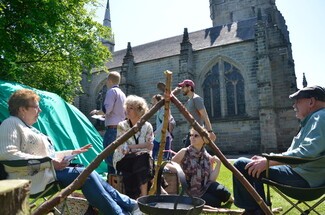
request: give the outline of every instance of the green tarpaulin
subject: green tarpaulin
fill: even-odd
[[[41,98],[40,103],[41,112],[38,121],[33,126],[42,132],[48,135],[54,143],[56,151],[74,149],[79,148],[90,143],[93,145],[93,148],[82,154],[78,155],[78,160],[74,161],[82,164],[86,166],[103,150],[102,145],[102,138],[87,117],[74,106],[66,102],[56,94],[35,89],[21,84],[10,82],[0,80],[0,122],[7,118],[9,115],[7,102],[11,94],[18,89],[26,88],[34,90]],[[102,173],[106,171],[106,166],[103,161],[100,166],[95,170],[99,173]]]

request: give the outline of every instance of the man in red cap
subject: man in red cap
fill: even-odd
[[[216,136],[213,131],[212,128],[204,103],[203,98],[198,95],[194,93],[195,85],[193,81],[188,79],[187,79],[177,85],[182,89],[183,95],[188,97],[188,99],[186,103],[185,102],[185,106],[187,109],[198,123],[202,126],[204,125],[204,126],[209,133],[209,136],[212,141],[216,141]],[[190,145],[189,134],[188,134],[185,140],[185,147],[189,146]]]

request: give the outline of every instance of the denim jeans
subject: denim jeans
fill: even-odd
[[[269,178],[274,181],[284,184],[291,185],[308,188],[309,186],[308,182],[295,172],[294,172],[290,166],[286,165],[281,165],[279,166],[274,166],[270,168],[269,173]],[[235,202],[234,203],[236,206],[245,209],[258,209],[260,208],[252,196],[235,176],[233,176],[233,189]],[[263,184],[261,180],[261,177],[265,177],[265,172],[263,172],[259,178],[255,178],[249,175],[245,168],[248,163],[253,160],[247,158],[241,157],[235,161],[234,165],[243,175],[257,192],[263,199],[265,202],[265,193],[263,188]]]
[[[201,198],[204,200],[205,200],[207,206],[208,205],[214,207],[220,207],[222,202],[225,202],[230,198],[231,194],[226,187],[221,184],[217,182],[212,182],[205,193],[203,194]]]
[[[106,130],[103,141],[103,145],[104,149],[114,141],[116,140],[117,133],[117,129],[115,128],[106,128]],[[113,166],[113,154],[115,153],[113,153],[109,155],[105,160],[106,163],[108,168],[108,174],[114,174],[115,172],[115,170]]]
[[[105,181],[101,177],[97,172],[93,171],[88,177],[81,189],[89,204],[99,209],[102,214],[107,215],[115,215],[130,214],[137,204],[137,202],[125,195],[120,193]],[[63,170],[56,170],[57,179],[60,183],[61,186],[66,187],[75,180],[84,169],[80,167],[68,167]]]

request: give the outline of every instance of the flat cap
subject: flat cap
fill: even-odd
[[[324,88],[320,86],[315,85],[313,86],[305,87],[290,95],[289,98],[292,99],[307,98],[311,98],[313,97],[317,100],[321,101],[325,101],[325,88]]]

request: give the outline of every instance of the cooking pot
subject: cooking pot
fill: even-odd
[[[146,214],[159,215],[197,215],[201,213],[203,209],[205,202],[203,199],[197,197],[193,197],[186,192],[188,187],[185,179],[185,175],[178,163],[172,162],[164,162],[161,166],[158,173],[157,184],[157,191],[156,195],[151,195],[140,197],[137,199],[140,211]],[[176,168],[178,177],[181,183],[182,187],[181,192],[177,195],[161,195],[161,178],[164,168],[167,163],[171,163]],[[184,196],[184,193],[187,193],[187,196]]]

